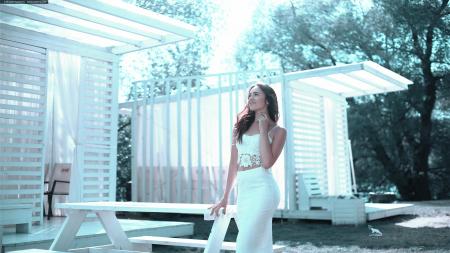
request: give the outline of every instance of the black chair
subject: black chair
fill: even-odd
[[[65,196],[69,195],[70,180],[71,168],[71,164],[65,163],[56,163],[54,167],[53,175],[51,175],[48,181],[48,189],[44,193],[44,195],[47,195],[48,206],[48,210],[47,219],[49,220],[53,215],[52,206],[53,200],[53,196],[57,195],[61,196]]]

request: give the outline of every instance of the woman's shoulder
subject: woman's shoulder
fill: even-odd
[[[286,129],[281,126],[277,124],[275,124],[271,129],[271,131],[276,132],[280,132],[280,131],[282,132],[286,132]]]
[[[270,131],[272,136],[276,138],[277,136],[281,136],[286,135],[287,131],[286,129],[276,124]]]
[[[277,134],[284,134],[284,136],[287,132],[287,130],[286,129],[282,127],[277,125],[275,130],[279,133]]]

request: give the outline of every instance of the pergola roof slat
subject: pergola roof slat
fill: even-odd
[[[48,10],[69,16],[92,22],[97,23],[116,29],[136,34],[142,36],[147,37],[156,41],[160,41],[164,40],[164,36],[161,34],[152,33],[148,31],[144,31],[140,29],[134,28],[136,27],[127,26],[118,22],[112,20],[108,20],[101,17],[91,15],[72,8],[69,8],[55,4],[50,3],[48,4],[34,4],[33,6],[44,9]]]
[[[156,42],[153,40],[144,41],[139,44],[139,46],[131,45],[128,44],[123,46],[117,46],[111,49],[112,53],[117,54],[122,54],[135,51],[140,50],[144,48],[148,48],[165,45],[165,44],[169,44],[186,40],[188,40],[188,38],[181,38],[177,36],[167,36],[165,39],[158,42]]]
[[[348,76],[363,83],[369,84],[371,86],[375,89],[386,91],[388,91],[387,87],[381,85],[374,82],[368,78],[364,78],[357,76],[353,73],[348,73],[347,76]]]
[[[397,91],[407,89],[411,81],[371,61],[366,62],[336,66],[326,67],[289,73],[285,74],[285,80],[291,83],[292,86],[298,85],[302,86],[307,85],[309,90],[316,89],[322,93],[326,90],[335,94],[345,97],[350,97]]]
[[[364,70],[376,76],[384,79],[399,87],[401,89],[407,89],[408,84],[412,84],[412,82],[408,79],[407,79],[400,75],[385,68],[384,68],[377,64],[369,61],[364,63]]]
[[[164,16],[156,13],[151,12],[133,5],[127,4],[121,2],[115,1],[106,4],[106,2],[95,0],[86,1],[84,0],[66,0],[66,1],[95,10],[112,15],[128,20],[141,24],[149,26],[185,37],[192,38],[195,36],[196,28],[190,25]]]
[[[30,12],[20,9],[5,5],[0,5],[0,12],[8,13],[9,14],[18,16],[48,24],[80,32],[96,36],[118,41],[129,44],[139,45],[139,41],[129,39],[122,36],[117,35],[109,33],[72,23],[67,22],[51,17],[41,15],[36,13]]]
[[[303,70],[289,73],[285,75],[286,80],[294,80],[307,78],[314,77],[326,76],[329,75],[354,71],[362,70],[363,68],[361,64],[349,64],[347,65],[335,66],[325,67],[307,70]]]
[[[366,95],[370,94],[369,93],[363,89],[360,88],[355,85],[351,85],[353,84],[350,82],[345,82],[336,78],[332,76],[325,76],[327,77],[322,77],[325,79],[343,86],[345,86],[351,89],[353,89]]]

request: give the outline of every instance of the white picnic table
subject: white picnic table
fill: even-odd
[[[56,205],[57,208],[69,210],[68,215],[66,219],[51,246],[49,250],[58,251],[68,251],[73,244],[76,235],[83,221],[88,213],[95,213],[99,219],[106,233],[115,249],[126,250],[131,251],[135,250],[132,240],[128,238],[120,225],[114,212],[136,212],[159,213],[196,214],[205,215],[205,219],[214,219],[214,223],[210,234],[205,246],[205,252],[220,252],[225,235],[231,218],[235,216],[236,207],[232,205],[227,206],[227,214],[216,217],[211,217],[207,208],[211,206],[210,204],[163,203],[135,202],[80,202],[76,203],[60,203]]]

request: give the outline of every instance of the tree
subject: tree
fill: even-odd
[[[130,191],[131,171],[131,123],[130,125],[131,118],[128,116],[119,114],[119,123],[117,143],[118,143],[117,150],[118,155],[117,158],[117,174],[116,185],[117,183],[116,192],[116,199],[119,201],[130,201],[131,199]]]
[[[252,68],[251,55],[259,52],[270,53],[279,57],[283,70],[288,71],[369,60],[376,62],[414,81],[406,92],[384,94],[348,100],[350,106],[348,119],[354,154],[356,171],[369,176],[368,170],[383,172],[383,177],[378,177],[384,185],[394,184],[403,198],[410,200],[422,200],[449,193],[441,192],[431,192],[430,183],[430,174],[433,181],[446,180],[435,177],[436,169],[429,164],[442,164],[440,171],[450,173],[450,165],[442,163],[443,159],[441,145],[433,136],[450,136],[450,126],[443,124],[445,117],[435,117],[439,114],[449,115],[441,109],[448,107],[450,64],[450,8],[448,0],[400,1],[374,0],[372,6],[359,5],[349,1],[292,1],[287,5],[281,5],[273,11],[271,24],[257,27],[247,36],[239,51],[248,54],[236,56],[243,69]],[[380,181],[367,184],[374,186]]]

